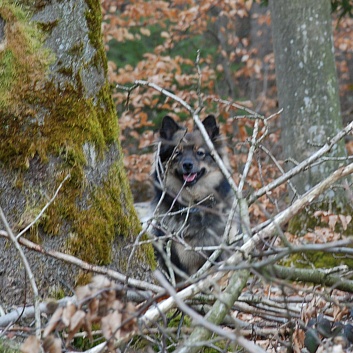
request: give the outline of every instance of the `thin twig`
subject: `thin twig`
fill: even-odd
[[[35,314],[35,320],[36,336],[39,340],[41,336],[41,322],[40,318],[39,299],[39,295],[38,290],[33,273],[30,266],[28,261],[18,241],[13,233],[11,228],[9,225],[1,207],[0,208],[0,217],[3,224],[8,234],[8,236],[14,245],[18,252],[27,274],[33,291],[34,302]]]
[[[250,148],[247,156],[247,160],[239,184],[239,191],[242,192],[245,182],[246,179],[248,175],[253,158],[254,153],[257,146],[257,145],[256,141],[259,128],[259,120],[256,120],[254,125],[253,134],[250,143]]]
[[[255,200],[277,187],[301,172],[308,168],[316,161],[325,154],[329,152],[339,141],[353,130],[353,122],[352,122],[337,134],[327,143],[320,149],[312,155],[300,163],[283,175],[260,189],[253,193],[249,199],[249,204],[252,204]]]
[[[149,81],[140,80],[136,80],[133,86],[128,88],[129,87],[122,86],[120,85],[116,85],[116,88],[122,89],[127,91],[130,92],[140,86],[146,86],[154,89],[168,97],[169,97],[176,101],[184,107],[192,114],[194,113],[194,109],[183,100],[174,94],[168,91],[153,83],[147,82]]]
[[[26,227],[20,232],[17,235],[16,239],[18,239],[37,222],[44,213],[45,211],[55,199],[64,183],[69,177],[70,179],[70,174],[68,174],[60,184],[53,196],[49,201],[43,208],[34,220]]]
[[[123,283],[127,282],[128,286],[134,287],[153,292],[154,293],[159,293],[164,292],[162,288],[153,284],[147,282],[134,279],[126,276],[116,271],[100,266],[91,264],[81,260],[74,256],[57,251],[53,250],[48,250],[38,244],[34,243],[29,240],[24,238],[19,238],[18,243],[24,246],[29,249],[62,261],[78,266],[78,267],[87,271],[103,274]],[[0,236],[7,238],[9,238],[9,233],[0,229]]]

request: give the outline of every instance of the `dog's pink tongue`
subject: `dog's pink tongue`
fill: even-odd
[[[194,181],[197,175],[197,173],[193,173],[189,174],[183,174],[184,181],[189,182],[190,182]]]

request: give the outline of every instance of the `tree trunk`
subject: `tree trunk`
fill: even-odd
[[[330,0],[313,1],[309,0],[271,0],[270,4],[276,68],[276,76],[278,92],[279,104],[284,110],[282,114],[282,139],[284,159],[292,158],[299,162],[315,152],[342,128],[337,78],[333,50],[331,14]],[[300,195],[308,190],[337,168],[340,162],[330,160],[316,166],[294,179],[294,184]],[[346,156],[343,141],[332,151],[331,156]],[[289,162],[288,167],[294,166]]]
[[[126,271],[127,257],[132,251],[122,250],[122,245],[132,241],[140,229],[123,165],[118,137],[119,133],[116,114],[106,76],[106,59],[101,37],[101,13],[99,0],[74,0],[42,2],[24,2],[28,5],[19,5],[15,2],[4,0],[0,8],[0,204],[15,233],[31,222],[52,196],[62,181],[69,175],[56,198],[36,225],[25,234],[46,247],[70,253],[86,261],[97,264],[109,264],[122,271]],[[51,292],[65,291],[79,280],[78,270],[36,254],[27,254],[42,293],[50,288]],[[13,247],[1,238],[0,271],[0,301],[20,303],[19,297],[23,295],[23,271]],[[134,276],[141,277],[146,270],[150,252],[137,251],[134,258],[144,265],[134,268]]]

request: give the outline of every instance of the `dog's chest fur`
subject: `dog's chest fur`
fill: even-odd
[[[173,213],[169,216],[162,217],[160,224],[165,234],[172,234],[173,240],[171,247],[171,261],[179,268],[190,275],[196,272],[204,263],[214,250],[206,248],[218,246],[222,241],[227,219],[226,213],[218,207],[220,205],[214,205],[214,207],[201,206],[187,208],[177,203],[171,211],[169,202],[161,205],[162,214]]]

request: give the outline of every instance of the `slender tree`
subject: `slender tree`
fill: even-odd
[[[21,5],[16,2],[3,0],[0,9],[0,204],[14,232],[18,233],[33,221],[61,184],[58,194],[39,220],[24,234],[48,247],[73,254],[88,262],[107,265],[113,262],[114,267],[125,271],[130,250],[123,253],[121,245],[132,240],[139,233],[139,223],[133,208],[131,194],[122,164],[117,118],[106,76],[106,58],[101,37],[101,13],[99,0],[70,0],[63,2],[35,2],[26,1]],[[34,254],[29,254],[29,259],[40,288],[69,288],[78,280],[77,271],[54,261]],[[21,303],[18,296],[25,293],[18,288],[25,282],[20,280],[23,274],[14,249],[2,240],[0,257],[2,282],[1,299]],[[137,251],[141,263],[146,263],[146,256]],[[138,276],[139,267],[134,266],[134,275]],[[16,283],[16,290],[10,287]]]
[[[299,162],[316,152],[329,138],[337,133],[342,127],[337,78],[333,50],[331,8],[330,0],[313,1],[309,0],[271,0],[270,4],[276,68],[276,75],[279,104],[284,110],[282,116],[282,136],[284,159],[292,158]],[[300,194],[304,193],[323,179],[339,166],[341,162],[336,160],[330,160],[324,163],[319,164],[294,179],[295,187]],[[329,155],[332,157],[345,157],[345,150],[343,142],[335,146]],[[287,167],[291,168],[293,164],[290,160]]]

